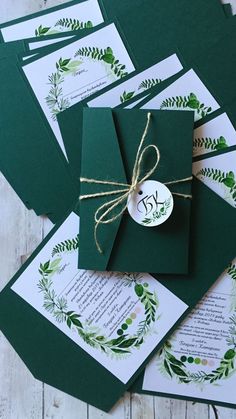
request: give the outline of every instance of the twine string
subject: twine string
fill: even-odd
[[[96,211],[94,217],[95,224],[94,233],[94,238],[97,249],[99,253],[103,253],[97,237],[97,231],[100,224],[110,224],[119,218],[126,210],[128,197],[131,193],[135,191],[137,187],[151,176],[158,166],[160,159],[160,152],[157,146],[153,144],[148,145],[142,148],[148,132],[151,118],[151,112],[148,112],[146,125],[139,144],[134,164],[131,182],[130,184],[119,182],[103,180],[81,177],[80,179],[81,183],[88,183],[123,187],[123,189],[116,189],[109,191],[83,195],[80,196],[80,200],[116,195],[121,195],[101,205]],[[141,178],[141,172],[145,155],[151,148],[155,154],[155,162],[150,170],[148,170]],[[192,180],[192,176],[186,178],[170,181],[163,184],[168,185],[189,181]],[[192,199],[191,195],[176,192],[172,192],[172,194],[187,199]],[[125,203],[117,214],[108,216],[113,212],[113,210]]]

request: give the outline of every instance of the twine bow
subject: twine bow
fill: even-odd
[[[124,188],[105,192],[101,192],[93,194],[81,195],[79,200],[89,199],[99,197],[117,195],[121,195],[101,205],[96,211],[94,217],[95,223],[94,234],[94,238],[98,252],[103,253],[97,237],[97,231],[100,224],[108,224],[113,222],[119,218],[126,210],[128,197],[131,193],[135,191],[137,187],[151,176],[158,166],[160,159],[160,152],[157,146],[153,144],[146,146],[142,149],[143,144],[146,138],[151,118],[151,112],[148,112],[146,125],[141,139],[139,145],[137,152],[133,169],[131,184],[110,181],[93,179],[81,177],[80,179],[81,183],[88,183],[118,186]],[[156,156],[154,166],[141,177],[142,164],[146,153],[152,148]],[[184,182],[192,180],[192,176],[186,178],[163,183],[167,185]],[[113,210],[124,203],[120,211],[116,214],[106,218]],[[174,192],[171,194],[188,199],[193,197],[190,195]]]

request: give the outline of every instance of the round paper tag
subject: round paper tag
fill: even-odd
[[[148,180],[141,183],[143,184],[138,185],[137,190],[130,194],[128,198],[127,206],[130,216],[139,224],[149,227],[153,227],[161,224],[165,222],[170,216],[172,212],[173,208],[173,198],[171,193],[169,189],[163,184],[157,181]]]

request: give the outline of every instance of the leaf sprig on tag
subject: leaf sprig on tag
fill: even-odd
[[[170,196],[168,199],[164,201],[160,208],[153,212],[151,216],[149,217],[145,217],[142,221],[143,224],[146,225],[150,224],[154,222],[167,214],[167,212],[171,205],[171,201],[172,199]]]

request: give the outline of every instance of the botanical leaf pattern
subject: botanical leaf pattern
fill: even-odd
[[[150,292],[148,283],[140,283],[138,274],[127,274],[123,286],[127,285],[127,280],[133,288],[136,295],[145,309],[145,320],[139,322],[137,333],[133,335],[125,334],[114,339],[110,339],[98,332],[96,328],[83,322],[81,314],[68,310],[68,303],[65,297],[59,297],[53,288],[52,275],[60,270],[61,258],[62,253],[66,252],[77,251],[79,244],[79,235],[74,238],[62,241],[55,246],[52,251],[52,257],[57,256],[57,259],[49,260],[45,264],[40,264],[39,269],[40,279],[38,283],[39,292],[43,294],[43,308],[50,313],[59,324],[65,322],[69,329],[73,328],[84,341],[89,345],[107,354],[121,358],[130,354],[132,348],[139,348],[144,341],[144,337],[149,331],[152,325],[156,320],[156,312],[159,304],[155,292]]]
[[[218,151],[227,148],[228,146],[226,139],[222,136],[218,137],[220,138],[215,139],[209,138],[211,137],[199,138],[194,138],[193,143],[193,150],[195,154],[199,149],[202,149],[212,151]]]
[[[204,105],[204,104],[199,101],[197,97],[194,93],[191,93],[187,96],[180,96],[172,97],[165,99],[162,103],[160,107],[160,109],[170,108],[185,109],[194,110],[200,117],[204,117],[212,111],[212,108]]]

